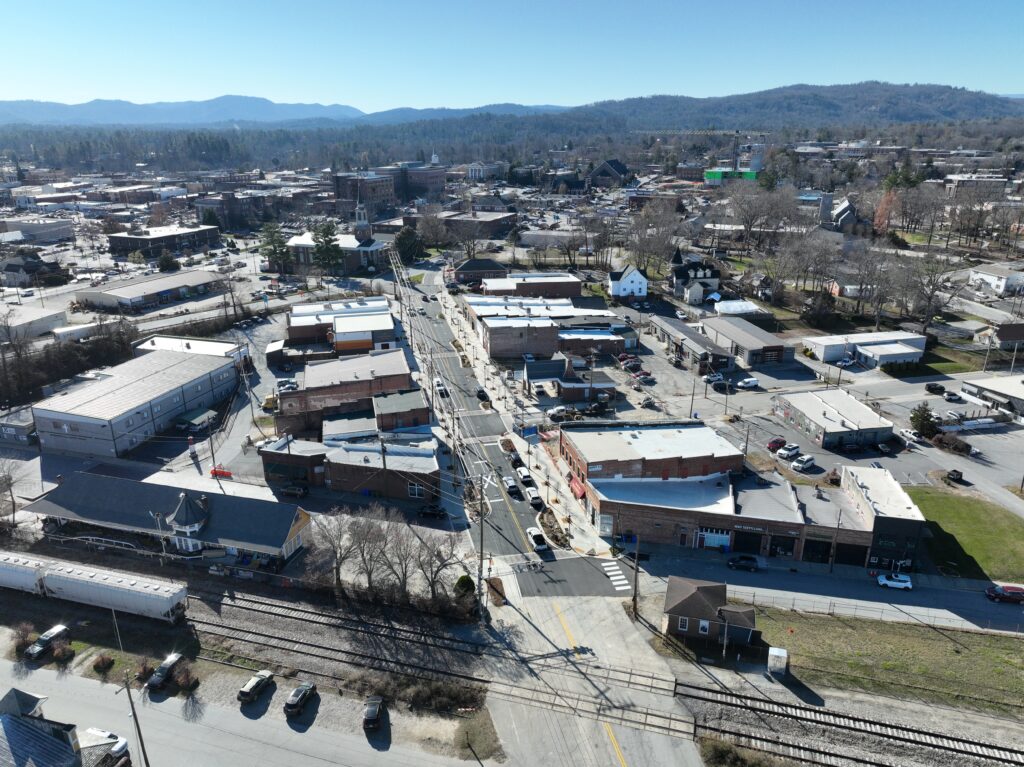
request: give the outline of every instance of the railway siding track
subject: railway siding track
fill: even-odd
[[[892,723],[848,715],[798,704],[777,702],[768,699],[676,682],[677,694],[684,698],[805,722],[828,728],[834,728],[881,738],[935,749],[965,756],[983,759],[999,764],[1024,765],[1024,751],[992,744],[937,733]]]

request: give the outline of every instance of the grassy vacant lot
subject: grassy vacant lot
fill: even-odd
[[[880,692],[906,698],[913,697],[996,711],[1024,718],[1024,640],[1006,636],[939,630],[915,624],[875,621],[849,617],[806,614],[772,608],[758,608],[757,623],[765,642],[788,649],[793,674],[806,684]]]
[[[996,580],[1015,582],[1024,582],[1024,520],[1001,507],[971,494],[921,486],[913,486],[905,489],[928,520],[932,538],[926,542],[932,559],[937,565],[955,561],[961,576],[969,578],[990,578]]]
[[[981,369],[983,362],[983,355],[940,347],[926,352],[919,363],[903,365],[891,374],[896,378],[902,379],[914,377],[938,375],[947,375],[977,370]]]

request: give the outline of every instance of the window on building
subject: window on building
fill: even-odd
[[[408,493],[409,497],[414,498],[423,498],[425,495],[424,488],[422,485],[415,483],[408,483]]]
[[[162,407],[161,405],[154,405],[153,407],[153,411],[154,413],[158,413],[161,411]]]
[[[705,636],[709,634],[710,626],[709,621],[705,620],[701,620],[699,626],[699,634]]]
[[[688,617],[679,617],[678,620],[677,629],[682,632],[688,631]]]

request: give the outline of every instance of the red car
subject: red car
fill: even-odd
[[[637,359],[636,355],[628,353],[620,353],[617,358],[619,362],[624,362],[628,360]]]
[[[1024,603],[1024,587],[1014,586],[991,586],[985,590],[986,597],[995,602],[1004,602]]]
[[[775,437],[770,440],[767,444],[767,448],[770,452],[774,453],[781,448],[786,444],[786,440],[781,437]]]

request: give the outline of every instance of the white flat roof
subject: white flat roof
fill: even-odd
[[[821,345],[839,345],[848,344],[852,347],[891,343],[917,339],[924,340],[924,335],[903,331],[880,331],[878,332],[869,332],[806,337],[801,340],[804,345],[814,344]]]
[[[344,314],[348,313],[355,314],[381,312],[389,312],[389,303],[386,296],[368,296],[349,300],[336,301],[327,303],[311,303],[297,304],[291,307],[290,312],[293,316]]]
[[[560,330],[557,336],[561,339],[570,340],[618,340],[621,336],[609,331],[597,329],[592,330],[584,329]]]
[[[904,343],[895,342],[889,343],[871,344],[860,349],[861,353],[876,358],[878,358],[889,355],[903,355],[910,354],[923,355],[924,350],[916,347],[910,346]]]
[[[829,432],[846,431],[892,427],[893,423],[882,417],[844,390],[835,388],[813,392],[804,392],[782,395],[794,408],[799,410],[810,420]]]
[[[712,479],[706,477],[682,479],[596,479],[589,482],[601,499],[626,504],[728,515],[736,513],[734,499],[729,481],[716,474]]]
[[[966,384],[1009,397],[1024,400],[1024,378],[1019,375],[1013,376],[1004,376],[973,380],[963,382]]]
[[[311,362],[307,364],[303,385],[305,389],[319,388],[356,380],[368,380],[372,378],[410,372],[404,349],[395,349],[324,361]]]
[[[493,329],[504,327],[553,327],[557,324],[549,318],[543,317],[501,316],[490,316],[480,319],[486,327]]]
[[[876,516],[884,516],[923,521],[924,517],[919,508],[887,469],[845,465],[842,470],[850,481],[843,484],[847,492],[854,496],[860,495],[871,506]]]
[[[343,249],[351,251],[355,250],[370,251],[382,250],[386,247],[386,243],[372,239],[362,244],[353,234],[336,234],[335,243]],[[291,237],[286,243],[286,247],[313,248],[314,244],[312,232],[308,231],[302,234]]]
[[[230,356],[240,348],[241,344],[204,339],[158,335],[147,338],[136,344],[135,348],[146,351],[171,351],[183,353],[200,354],[215,356]]]
[[[645,458],[655,460],[674,457],[721,456],[734,456],[743,454],[740,450],[710,427],[697,423],[691,424],[670,423],[648,425],[626,424],[621,425],[607,424],[579,428],[563,429],[563,434],[568,436],[588,464],[599,463],[605,460],[622,461]]]
[[[394,328],[394,320],[391,314],[387,312],[349,316],[350,315],[335,315],[333,321],[333,330],[335,334],[389,330]]]

